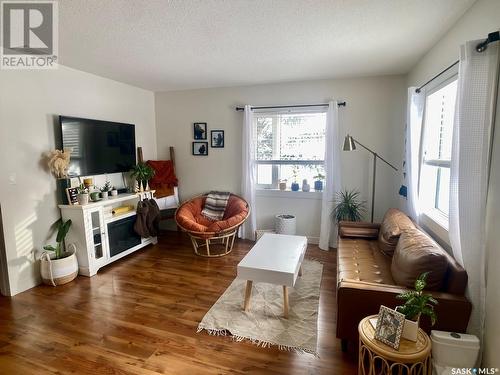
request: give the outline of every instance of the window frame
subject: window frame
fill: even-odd
[[[428,127],[426,122],[427,108],[427,103],[428,97],[453,82],[458,80],[458,67],[455,67],[437,80],[425,91],[425,109],[423,114],[422,123],[420,149],[419,177],[418,185],[419,187],[419,196],[420,204],[422,207],[421,214],[425,216],[426,221],[429,220],[438,226],[447,233],[449,228],[449,216],[436,207],[439,191],[439,187],[436,187],[434,194],[434,202],[431,208],[428,204],[424,204],[420,195],[421,189],[422,170],[424,166],[428,166],[438,168],[437,173],[441,173],[439,168],[444,168],[451,169],[451,160],[443,159],[426,159],[424,154],[426,143],[426,131]]]
[[[258,170],[257,173],[256,190],[279,190],[279,166],[284,165],[299,165],[303,166],[310,165],[319,165],[324,166],[325,164],[324,158],[320,159],[282,160],[277,159],[259,160],[255,158],[256,169],[260,165],[272,165],[272,180],[271,184],[258,184]],[[274,115],[289,114],[293,113],[298,115],[312,113],[327,113],[327,108],[313,109],[306,107],[298,107],[291,109],[280,109],[278,108],[274,110],[267,109],[264,111],[254,110],[254,117],[261,115],[270,114]],[[273,128],[273,132],[280,133],[280,130],[277,124],[273,124]],[[326,146],[326,115],[325,117],[325,148]],[[258,143],[255,141],[255,155],[257,155],[257,149]],[[273,150],[276,145],[277,139],[273,139]],[[257,128],[255,126],[254,131],[256,132]],[[274,127],[278,128],[274,131]]]

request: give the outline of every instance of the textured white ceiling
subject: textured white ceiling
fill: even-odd
[[[474,0],[202,0],[61,0],[59,13],[60,61],[64,65],[155,91],[210,87],[243,85],[274,82],[406,73],[457,19],[473,4]]]

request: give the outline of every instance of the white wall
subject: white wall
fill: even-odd
[[[60,114],[131,123],[136,125],[136,145],[143,146],[146,157],[156,157],[156,140],[154,120],[154,96],[151,92],[90,74],[60,66],[58,70],[32,71],[0,71],[0,179],[0,200],[11,294],[15,294],[30,288],[39,283],[38,265],[33,255],[46,244],[49,228],[60,216],[56,203],[56,181],[45,169],[41,155],[55,147],[54,127],[56,123],[56,116]]]
[[[500,118],[497,112],[497,121],[494,145],[493,162],[491,168],[492,173],[490,183],[488,202],[487,229],[487,265],[488,269],[487,276],[487,302],[483,365],[489,367],[499,367],[498,353],[500,352],[500,295],[497,290],[500,283],[499,271],[500,267],[500,243],[498,239],[498,229],[500,225],[500,154],[500,138],[499,134]],[[409,73],[408,86],[416,86],[421,84],[458,59],[459,46],[468,40],[484,39],[489,32],[495,31],[500,28],[500,0],[478,0],[453,27],[422,59]]]
[[[352,79],[328,80],[223,88],[191,90],[155,93],[158,157],[168,157],[168,146],[176,146],[176,168],[180,183],[179,192],[183,200],[212,189],[228,190],[239,194],[241,179],[241,134],[243,114],[235,111],[235,107],[242,104],[265,105],[323,103],[332,98],[346,100],[348,106],[340,109],[341,116],[342,134],[349,133],[397,165],[402,161],[405,97],[405,79],[401,76],[387,76]],[[259,196],[257,200],[258,229],[271,228],[273,214],[287,212],[298,213],[298,233],[314,237],[319,236],[319,221],[320,201],[308,198],[277,198],[273,196]],[[365,199],[369,201],[371,160],[368,153],[360,149],[355,152],[343,153],[343,183],[346,187],[359,189]],[[377,189],[376,218],[381,218],[387,208],[398,205],[397,195],[400,184],[399,174],[379,163],[377,175]],[[208,122],[208,130],[223,129],[226,137],[224,149],[210,149],[207,157],[191,156],[192,122]]]

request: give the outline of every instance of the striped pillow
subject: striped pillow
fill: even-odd
[[[201,214],[211,220],[216,220],[214,221],[222,220],[231,193],[225,192],[211,191],[207,196],[204,207]]]

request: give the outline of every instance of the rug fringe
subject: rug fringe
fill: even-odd
[[[248,341],[255,345],[259,347],[265,348],[269,348],[275,345],[279,350],[286,351],[301,354],[311,354],[318,358],[320,357],[317,352],[313,350],[308,349],[295,346],[289,345],[278,344],[270,341],[261,340],[249,337],[237,335],[233,335],[225,329],[212,329],[204,327],[200,323],[197,329],[197,334],[204,330],[210,335],[217,336],[231,336],[232,340],[237,342]]]

